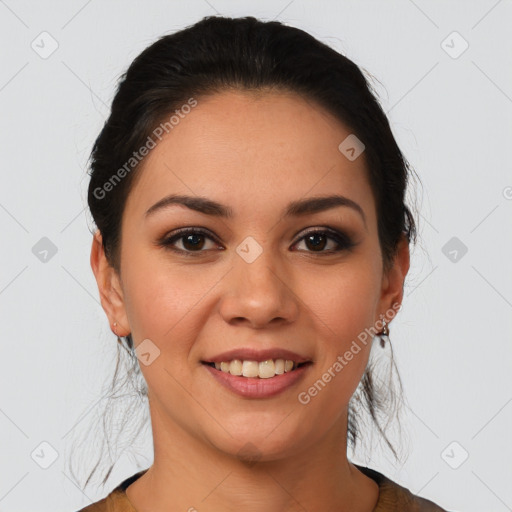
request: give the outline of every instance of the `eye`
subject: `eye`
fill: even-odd
[[[303,240],[308,249],[312,249],[305,252],[328,253],[335,253],[350,249],[356,245],[349,236],[344,233],[328,228],[318,228],[320,229],[310,230],[303,236],[299,240],[295,245]],[[331,248],[324,250],[328,244],[329,239],[331,242]],[[332,247],[332,242],[334,242],[334,247]]]
[[[204,229],[196,228],[183,228],[175,232],[170,236],[164,237],[158,244],[164,247],[187,256],[197,256],[208,249],[206,241],[214,242],[210,249],[219,248],[219,244],[214,236]],[[329,228],[317,228],[319,229],[310,230],[297,241],[294,246],[304,241],[308,250],[305,252],[310,252],[322,254],[330,254],[339,252],[350,249],[356,245],[349,236],[342,232]],[[325,250],[330,241],[331,247]],[[177,243],[181,244],[181,248],[177,247]]]
[[[194,228],[183,228],[183,229],[176,231],[172,236],[163,238],[160,243],[164,247],[186,255],[195,256],[194,252],[201,253],[205,247],[205,239],[216,242],[215,238],[206,231],[202,229]],[[183,246],[180,248],[175,246],[176,242],[178,242]]]

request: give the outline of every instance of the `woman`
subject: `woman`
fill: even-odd
[[[409,170],[382,110],[357,65],[299,29],[249,18],[209,17],[181,31],[161,38],[136,58],[119,84],[110,115],[92,150],[89,205],[98,230],[94,233],[91,262],[103,306],[113,331],[138,358],[147,387],[154,447],[154,464],[127,479],[102,500],[82,511],[244,510],[251,511],[443,511],[437,505],[412,493],[374,470],[349,462],[346,443],[354,443],[358,434],[351,398],[361,385],[376,423],[378,406],[369,359],[373,341],[388,342],[389,324],[402,304],[404,281],[409,268],[409,244],[416,234],[415,221],[404,199]]]

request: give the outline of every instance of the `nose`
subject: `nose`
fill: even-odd
[[[299,300],[293,289],[293,285],[290,281],[289,272],[285,272],[282,266],[276,266],[270,250],[264,250],[255,260],[249,263],[237,254],[234,255],[233,267],[224,280],[225,292],[220,303],[220,312],[225,321],[233,325],[241,325],[245,324],[255,329],[261,329],[272,325],[292,323],[296,320],[299,310]]]

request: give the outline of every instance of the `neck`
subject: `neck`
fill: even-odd
[[[247,443],[238,454],[232,454],[186,432],[177,425],[168,421],[163,422],[163,417],[152,407],[152,419],[155,460],[147,472],[129,487],[126,492],[128,498],[137,510],[157,512],[172,510],[227,512],[242,510],[249,512],[301,512],[305,510],[351,512],[372,512],[378,499],[378,485],[359,471],[346,457],[346,417],[316,443],[274,456],[269,452],[258,451],[254,444]]]

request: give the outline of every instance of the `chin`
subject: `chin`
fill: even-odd
[[[227,431],[233,434],[233,438],[223,430],[222,439],[214,439],[210,438],[209,442],[221,452],[246,462],[250,465],[260,462],[267,462],[284,459],[297,454],[299,447],[304,445],[303,441],[297,440],[293,442],[293,435],[285,429],[278,432],[279,428],[274,430],[275,426],[267,429],[253,428],[258,425],[253,421],[249,427],[240,432],[234,433],[226,427]],[[274,424],[279,426],[279,420]]]

